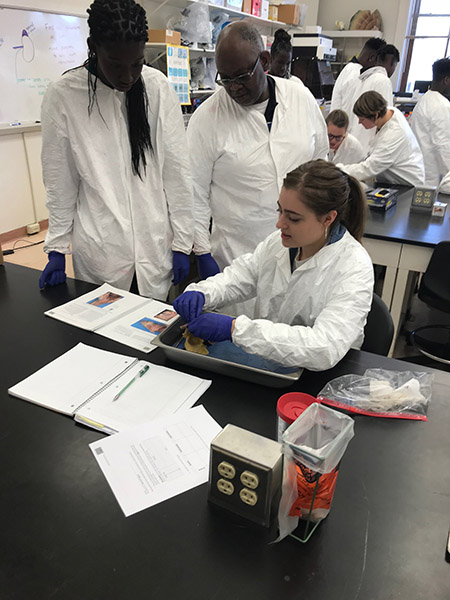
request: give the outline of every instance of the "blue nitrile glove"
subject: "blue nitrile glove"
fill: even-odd
[[[220,272],[219,266],[210,253],[207,254],[197,255],[198,266],[198,270],[199,274],[201,280],[206,279],[211,276],[215,275]]]
[[[53,286],[61,284],[66,281],[65,264],[65,255],[55,251],[51,251],[48,256],[49,261],[42,273],[39,280],[39,286],[42,290],[46,285]]]
[[[178,284],[186,279],[189,273],[190,267],[190,262],[189,257],[187,254],[177,251],[173,251],[173,274],[174,276],[172,282],[174,286]]]
[[[226,315],[211,313],[206,313],[201,315],[188,323],[188,329],[193,335],[207,341],[218,341],[231,340],[232,334],[231,336],[232,325],[234,318]]]
[[[187,323],[199,316],[205,303],[205,297],[203,293],[196,291],[186,291],[174,300],[173,307],[179,315],[180,314]]]

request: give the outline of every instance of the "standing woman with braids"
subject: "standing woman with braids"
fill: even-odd
[[[41,121],[43,132],[42,164],[50,219],[44,250],[49,253],[49,261],[40,278],[40,288],[65,282],[65,256],[72,248],[75,277],[98,284],[105,282],[123,289],[129,289],[135,277],[140,295],[166,299],[172,277],[175,285],[187,277],[193,238],[192,188],[182,115],[177,97],[165,76],[157,70],[144,66],[144,49],[147,38],[147,23],[144,9],[132,0],[95,0],[88,9],[89,17],[88,59],[84,65],[68,72],[50,85],[43,101]]]
[[[323,159],[305,163],[286,175],[278,202],[278,229],[257,246],[253,254],[245,254],[236,259],[221,273],[188,287],[173,303],[175,309],[185,319],[192,334],[208,341],[231,340],[246,351],[287,366],[298,366],[317,371],[331,368],[352,348],[359,349],[364,339],[364,326],[371,306],[374,280],[371,259],[360,242],[364,228],[366,201],[359,182]],[[240,302],[256,297],[255,319],[242,315],[236,318],[214,313],[201,314],[202,308],[214,310],[232,302]]]

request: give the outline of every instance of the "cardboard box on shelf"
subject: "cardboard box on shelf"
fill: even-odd
[[[269,20],[278,21],[278,6],[276,5],[269,5],[269,14],[268,18]]]
[[[225,4],[227,5],[225,6],[241,11],[242,9],[242,0],[226,0]]]
[[[261,15],[261,0],[252,0],[252,9],[251,14],[254,16],[260,17]]]
[[[148,29],[148,42],[161,43],[176,45],[181,45],[181,36],[180,32],[169,30],[163,29],[159,30],[153,29]]]
[[[284,22],[284,23],[296,25],[299,23],[300,13],[300,5],[293,5],[278,5],[278,21]]]
[[[269,0],[261,0],[261,17],[264,19],[268,20],[269,18]]]
[[[242,12],[247,14],[251,14],[252,2],[252,0],[243,0],[242,3]]]

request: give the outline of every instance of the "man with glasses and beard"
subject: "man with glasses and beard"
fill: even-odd
[[[306,87],[265,74],[270,64],[270,54],[265,49],[260,35],[253,25],[244,20],[230,24],[222,30],[216,45],[217,83],[221,88],[197,109],[188,125],[188,138],[194,184],[195,228],[194,252],[197,256],[200,278],[204,279],[224,269],[234,258],[254,250],[259,243],[275,230],[277,215],[273,208],[285,175],[303,163],[315,158],[326,158],[328,150],[327,130],[317,102]],[[229,306],[224,313],[253,315],[253,300],[242,305]]]

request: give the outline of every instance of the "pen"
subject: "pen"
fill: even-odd
[[[136,376],[131,379],[124,388],[117,393],[113,399],[113,402],[115,402],[132,384],[146,373],[149,369],[149,365],[145,365],[136,375]]]

